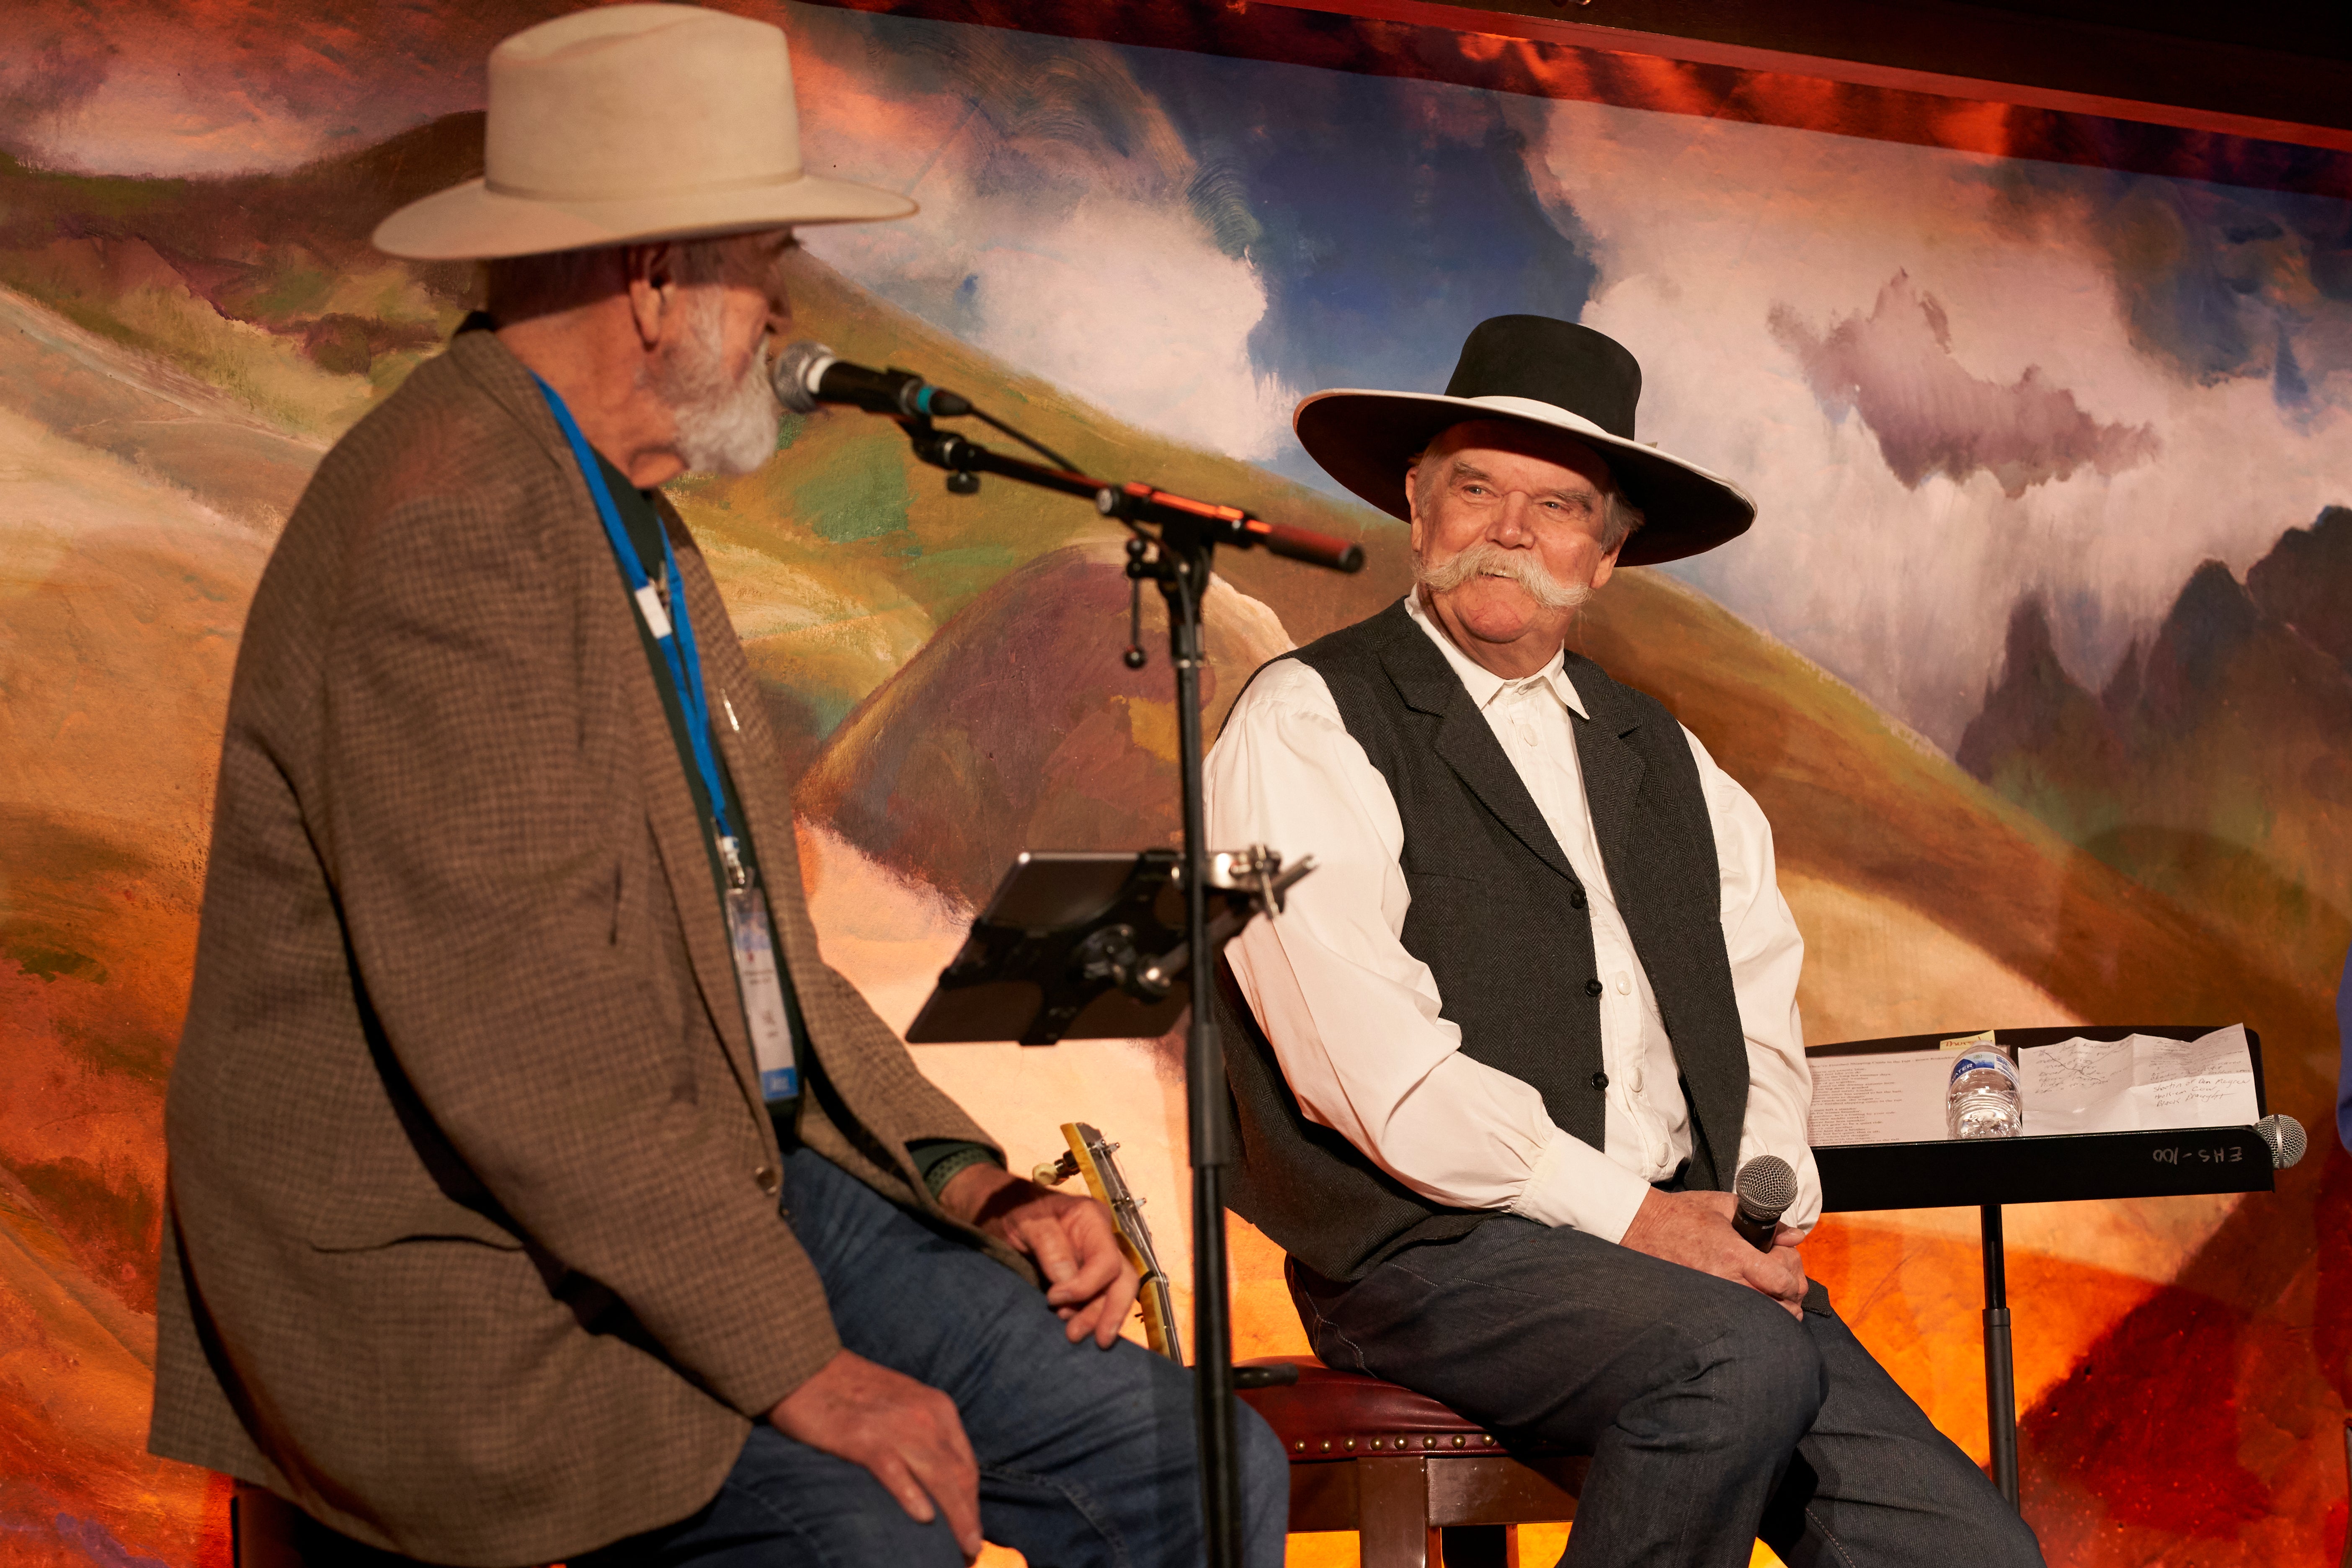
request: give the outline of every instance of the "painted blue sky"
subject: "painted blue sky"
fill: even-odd
[[[1251,363],[1258,373],[1300,389],[1341,385],[1442,388],[1468,330],[1488,316],[1521,310],[1574,320],[1585,305],[1596,270],[1570,214],[1547,215],[1529,181],[1524,137],[1493,95],[1432,90],[1419,83],[1138,48],[1128,52],[1139,86],[1161,101],[1201,164],[1189,200],[1230,254],[1245,256],[1266,289],[1267,310],[1248,339]],[[1284,442],[1273,461],[1282,471],[1322,482],[1296,444]]]
[[[1296,400],[1325,385],[1439,387],[1469,326],[1490,314],[1529,310],[1578,318],[1626,342],[1647,373],[1640,433],[1738,479],[1759,498],[1761,521],[1747,539],[1674,570],[1949,746],[1996,670],[2010,606],[2030,591],[2055,605],[2060,654],[2095,684],[2209,555],[2242,571],[2286,529],[2352,497],[2352,203],[1695,116],[780,3],[769,11],[793,31],[812,165],[911,192],[925,209],[908,223],[812,231],[811,247],[861,283],[1007,361],[1152,431],[1322,483],[1287,430]],[[52,166],[175,174],[292,164],[478,104],[488,44],[570,0],[368,1],[287,27],[267,0],[215,0],[177,31],[134,9],[95,16],[68,0],[26,0],[12,16],[22,47],[0,58],[0,143]],[[2216,166],[2266,161],[2216,142]]]
[[[1646,371],[1641,435],[1739,480],[1759,499],[1759,524],[1744,541],[1671,570],[1822,663],[1942,745],[1953,744],[1997,668],[2010,605],[2031,591],[2056,605],[2061,654],[2095,685],[2208,555],[2242,570],[2285,530],[2352,496],[2352,203],[1452,86],[799,6],[791,12],[813,153],[835,172],[909,191],[926,209],[910,223],[812,234],[811,247],[880,294],[1136,423],[1329,489],[1287,431],[1296,399],[1322,386],[1442,387],[1467,328],[1489,315],[1527,310],[1581,320],[1626,342]]]
[[[908,190],[936,211],[909,229],[812,234],[811,244],[877,291],[940,325],[1009,350],[1024,304],[1001,300],[993,318],[980,297],[1004,278],[1067,310],[1095,300],[1126,302],[1085,357],[1152,356],[1159,346],[1133,330],[1154,324],[1127,285],[1140,273],[1188,279],[1154,290],[1171,310],[1164,331],[1223,355],[1224,407],[1196,406],[1148,422],[1319,485],[1327,482],[1288,435],[1288,406],[1303,390],[1338,384],[1442,387],[1466,331],[1490,314],[1529,310],[1573,318],[1583,309],[1596,270],[1570,212],[1548,212],[1530,182],[1525,136],[1498,96],[1410,81],[801,7],[793,14],[802,49],[859,72],[860,87],[938,134],[909,169],[908,147],[879,148],[866,104],[811,136],[837,166]],[[1181,405],[1199,384],[1188,358],[1160,401]],[[1076,389],[1105,396],[1119,372],[1102,365]],[[1207,278],[1223,278],[1233,292],[1222,302],[1192,300]],[[1047,286],[1038,273],[1047,258],[1069,272]],[[1021,363],[1043,369],[1034,342]]]

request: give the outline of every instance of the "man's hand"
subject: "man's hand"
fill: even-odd
[[[1058,1194],[984,1162],[957,1173],[939,1196],[942,1208],[1032,1258],[1050,1284],[1045,1299],[1066,1322],[1067,1338],[1075,1344],[1091,1333],[1099,1347],[1110,1347],[1136,1300],[1139,1278],[1118,1244],[1116,1227],[1108,1206],[1097,1200]]]
[[[976,1460],[953,1403],[944,1393],[844,1350],[772,1409],[767,1419],[782,1435],[862,1466],[875,1476],[915,1521],[927,1523],[942,1511],[968,1563],[977,1558],[982,1543],[978,1501]]]
[[[1797,1244],[1801,1234],[1789,1226],[1779,1226],[1771,1252],[1759,1252],[1731,1227],[1738,1200],[1728,1193],[1694,1191],[1671,1194],[1654,1190],[1647,1194],[1621,1241],[1628,1247],[1749,1287],[1780,1301],[1791,1314],[1800,1316],[1808,1286]]]

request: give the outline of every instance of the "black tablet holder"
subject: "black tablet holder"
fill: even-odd
[[[1342,573],[1360,570],[1365,557],[1359,543],[1262,520],[1239,508],[1201,501],[1136,482],[1109,481],[995,453],[916,415],[898,418],[919,460],[946,470],[950,493],[973,494],[984,472],[1086,500],[1129,530],[1127,575],[1135,585],[1153,581],[1165,600],[1179,730],[1182,848],[1126,857],[1130,868],[1094,917],[1064,925],[1032,925],[984,914],[908,1037],[909,1040],[1074,1038],[1097,1034],[1155,1037],[1189,1007],[1185,1066],[1192,1207],[1195,1414],[1202,1475],[1206,1560],[1213,1568],[1241,1568],[1242,1546],[1223,1173],[1232,1156],[1224,1065],[1209,1001],[1215,952],[1256,912],[1250,899],[1278,908],[1271,876],[1255,868],[1248,889],[1220,885],[1205,840],[1201,709],[1202,606],[1216,547],[1254,548]],[[1023,985],[1035,987],[1034,1012],[1017,1034],[1003,1025],[1032,1005]],[[1024,856],[999,891],[1000,902],[1024,885]],[[1131,634],[1124,659],[1131,669],[1146,662]],[[992,1032],[981,1037],[944,1032],[975,1027],[983,1017]],[[1181,943],[1153,952],[1152,943],[1181,931]]]
[[[1190,964],[1181,857],[1171,848],[1134,854],[1031,850],[1019,855],[905,1037],[910,1044],[1017,1040],[1024,1046],[1048,1046],[1064,1039],[1158,1038],[1177,1025],[1190,999],[1190,986],[1181,984]],[[1210,856],[1210,947],[1218,950],[1262,910],[1279,910],[1287,889],[1314,868],[1311,857],[1286,869],[1277,855],[1261,847]]]

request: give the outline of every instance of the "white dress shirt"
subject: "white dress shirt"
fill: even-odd
[[[1434,976],[1400,941],[1411,895],[1400,863],[1404,828],[1387,783],[1347,730],[1321,675],[1293,658],[1268,665],[1237,701],[1207,760],[1207,824],[1210,842],[1229,848],[1265,843],[1291,861],[1311,853],[1318,868],[1292,889],[1279,919],[1255,921],[1226,949],[1239,982],[1305,1114],[1339,1132],[1386,1173],[1425,1198],[1454,1207],[1499,1209],[1620,1241],[1646,1193],[1690,1155],[1693,1136],[1672,1046],[1611,886],[1594,834],[1568,710],[1588,715],[1559,657],[1536,676],[1507,680],[1471,662],[1408,596],[1407,612],[1439,648],[1489,724],[1587,892],[1599,977],[1606,1088],[1605,1149],[1596,1149],[1555,1125],[1533,1086],[1461,1053],[1459,1026],[1444,1017]],[[1805,1135],[1811,1088],[1796,999],[1803,942],[1776,884],[1771,828],[1751,796],[1690,736],[1720,863],[1720,914],[1749,1061],[1749,1092],[1738,1160],[1775,1152],[1799,1173],[1799,1194],[1784,1223],[1809,1229],[1821,1212],[1820,1179]]]

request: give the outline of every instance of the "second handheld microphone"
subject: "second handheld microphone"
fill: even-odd
[[[779,402],[790,412],[807,415],[824,403],[845,404],[874,413],[908,417],[951,417],[971,414],[973,406],[964,396],[933,386],[913,373],[895,369],[877,370],[845,362],[824,344],[804,341],[790,344],[778,353],[771,369],[772,384]]]
[[[1754,1157],[1739,1168],[1733,1185],[1738,1208],[1732,1222],[1734,1229],[1759,1251],[1770,1252],[1780,1219],[1799,1195],[1797,1179],[1792,1167],[1780,1157],[1767,1154]]]

